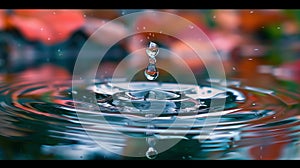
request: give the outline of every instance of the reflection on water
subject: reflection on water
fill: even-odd
[[[88,82],[76,81],[77,88],[72,90],[72,82],[68,73],[56,67],[44,66],[43,68],[30,70],[32,73],[25,72],[1,76],[0,95],[0,159],[7,159],[149,159],[181,159],[185,160],[228,159],[300,159],[299,132],[300,128],[299,111],[300,93],[294,90],[290,91],[283,87],[258,87],[246,84],[241,80],[228,79],[227,86],[218,79],[208,81],[212,86],[204,84],[200,86],[188,85],[181,85],[173,83],[139,82],[126,83],[126,81],[121,81],[114,83],[110,81],[93,81]],[[218,107],[218,103],[225,103],[223,108]],[[86,96],[82,93],[90,93],[93,97]],[[124,89],[130,86],[130,90]]]

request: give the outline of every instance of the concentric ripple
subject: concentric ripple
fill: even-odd
[[[92,159],[98,157],[109,159],[136,159],[140,158],[159,159],[299,159],[299,132],[300,128],[299,115],[300,110],[299,102],[300,94],[278,89],[270,90],[243,85],[240,81],[227,81],[228,86],[223,86],[221,81],[216,81],[212,86],[204,85],[198,86],[186,84],[147,82],[125,82],[95,81],[91,82],[77,81],[81,87],[72,90],[72,81],[66,80],[32,82],[24,80],[10,82],[6,81],[1,82],[0,99],[0,133],[5,142],[11,141],[16,143],[38,145],[38,156],[62,158],[76,158],[72,152],[81,151],[79,159]],[[98,102],[90,101],[89,97],[81,97],[81,99],[74,99],[74,95],[80,95],[81,92],[88,92],[94,95]],[[211,106],[211,100],[225,102],[225,107],[218,107],[218,103]],[[5,147],[1,145],[0,155],[5,158]],[[206,127],[213,128],[213,131],[207,131]],[[62,154],[61,150],[67,151]]]

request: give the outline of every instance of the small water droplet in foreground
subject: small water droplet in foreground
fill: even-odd
[[[151,147],[155,146],[156,142],[156,139],[152,137],[147,137],[146,140],[149,146]]]
[[[146,157],[149,159],[155,159],[157,156],[158,152],[156,151],[157,150],[152,147],[149,147],[146,153]]]

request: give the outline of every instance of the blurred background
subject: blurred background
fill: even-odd
[[[284,9],[273,9],[261,10],[253,9],[231,10],[227,9],[197,10],[169,9],[164,11],[176,14],[194,23],[208,36],[221,57],[226,73],[228,77],[243,79],[249,83],[266,85],[276,79],[293,86],[300,82],[300,62],[299,58],[300,44],[299,28],[300,20],[300,10]],[[62,74],[66,77],[70,77],[78,54],[85,41],[102,25],[121,16],[146,9],[122,10],[71,10],[1,9],[0,14],[0,73],[5,74],[11,74],[21,72],[30,72],[34,69],[45,73],[54,70],[57,76]],[[150,34],[143,33],[124,39],[109,49],[108,56],[104,58],[101,68],[105,69],[105,74],[109,76],[121,60],[136,50],[147,45],[147,41],[156,41],[161,46],[180,54],[186,62],[195,73],[200,73],[202,64],[196,61],[188,47],[177,41],[158,34]],[[137,20],[133,20],[129,23],[124,21],[114,25],[106,31],[109,38],[122,38],[131,27],[144,28],[148,26],[157,27],[167,24],[168,31],[178,31],[180,36],[188,39],[193,43],[193,36],[188,29],[179,26],[178,22],[164,18],[158,18],[154,20],[145,15],[141,15]],[[96,45],[106,45],[108,39],[104,36],[93,39]],[[143,60],[135,58],[131,64]]]

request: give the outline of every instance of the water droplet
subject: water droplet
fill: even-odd
[[[195,27],[193,25],[189,25],[189,28],[192,29]]]
[[[254,11],[250,11],[251,14],[255,12]]]
[[[145,30],[146,28],[144,25],[143,29]]]
[[[252,103],[252,106],[256,106],[256,103]]]
[[[53,12],[54,16],[56,13],[57,12]]]
[[[83,17],[85,18],[86,16],[84,13]]]
[[[45,30],[43,29],[45,28],[40,28],[41,31]]]
[[[146,50],[147,55],[150,57],[154,57],[159,53],[159,49],[156,43],[152,42],[150,42],[148,48]]]
[[[277,28],[278,30],[282,28],[278,26]]]
[[[260,49],[256,48],[255,47],[254,51],[258,51]]]
[[[150,56],[149,61],[150,64],[155,64],[156,63],[156,59],[155,58],[151,58]]]
[[[154,80],[158,77],[159,73],[157,68],[156,65],[156,60],[155,58],[158,53],[159,53],[159,49],[156,43],[152,42],[150,42],[148,48],[146,50],[146,54],[150,57],[149,59],[149,63],[144,72],[144,74],[148,80]]]
[[[234,67],[231,68],[235,71],[237,69]]]
[[[46,39],[51,40],[51,38],[49,37]]]
[[[156,139],[152,137],[147,137],[146,140],[149,146],[151,147],[155,146],[156,142]]]
[[[250,61],[254,59],[250,58],[248,60]]]
[[[153,147],[149,147],[146,153],[146,157],[149,159],[155,159],[156,158],[158,153]]]
[[[216,16],[214,14],[213,19],[216,19]]]
[[[145,75],[148,80],[154,80],[158,77],[159,73],[157,69],[155,64],[152,64],[150,62],[144,72]]]

